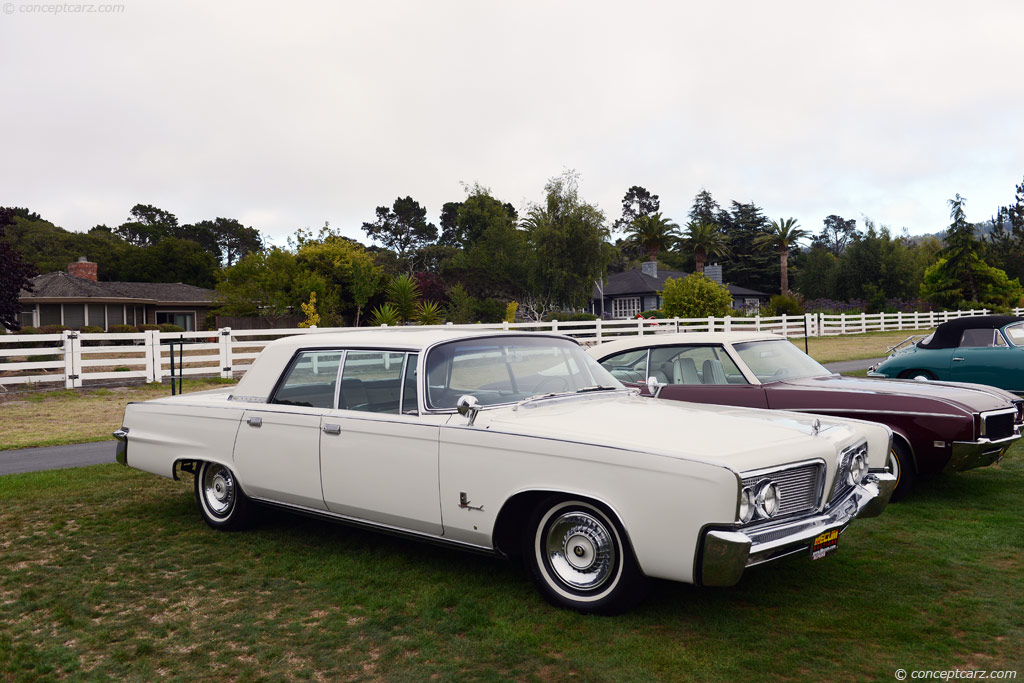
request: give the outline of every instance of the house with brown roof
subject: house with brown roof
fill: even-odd
[[[20,320],[22,326],[62,325],[76,330],[88,325],[100,327],[107,331],[111,326],[122,324],[134,325],[168,323],[178,325],[188,331],[204,329],[207,316],[216,305],[216,291],[180,283],[102,282],[97,281],[97,264],[83,257],[68,266],[67,272],[57,271],[33,277],[31,291],[22,290],[19,299],[22,305]]]
[[[593,291],[590,312],[606,318],[617,319],[635,318],[641,312],[661,308],[662,302],[660,295],[668,278],[684,278],[689,274],[679,271],[659,270],[656,261],[643,262],[641,268],[607,275],[603,281],[596,283]],[[770,294],[731,284],[725,284],[733,299],[732,308],[753,315],[770,300]],[[722,269],[720,265],[710,265],[705,268],[705,275],[722,285]]]

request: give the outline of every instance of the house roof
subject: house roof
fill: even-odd
[[[654,294],[664,289],[664,283],[669,278],[683,278],[690,274],[685,272],[658,269],[658,277],[653,277],[644,273],[639,269],[635,269],[618,273],[610,274],[606,277],[603,294],[606,298],[616,296]],[[734,296],[752,296],[769,297],[767,293],[726,283],[727,290]],[[595,285],[593,292],[593,299],[601,298],[601,293]]]
[[[22,301],[35,303],[48,302],[65,302],[69,300],[88,300],[92,302],[142,303],[213,304],[216,298],[216,291],[181,283],[98,282],[73,276],[63,271],[56,271],[32,278],[32,292],[22,290],[19,297]]]

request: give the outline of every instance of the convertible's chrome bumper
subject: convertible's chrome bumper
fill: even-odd
[[[952,456],[944,468],[944,472],[957,472],[990,465],[1000,460],[1006,451],[1022,435],[1018,432],[1011,436],[1000,440],[992,441],[984,437],[972,442],[955,441],[952,445]]]
[[[896,485],[896,478],[887,472],[871,473],[863,484],[854,487],[843,499],[833,502],[826,511],[813,517],[787,521],[778,524],[739,531],[727,530],[710,530],[705,533],[702,546],[699,583],[706,586],[731,586],[738,582],[746,568],[804,551],[809,551],[818,536],[834,530],[841,534],[855,517],[870,517],[879,515],[884,510]]]

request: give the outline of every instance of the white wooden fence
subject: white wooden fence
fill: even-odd
[[[47,335],[0,335],[0,391],[6,391],[6,385],[62,384],[67,388],[78,388],[91,381],[126,380],[160,382],[171,374],[171,348],[175,349],[175,374],[231,377],[243,373],[269,341],[283,336],[350,329],[354,328],[300,328],[269,330],[236,330],[225,328],[216,331],[173,333],[150,331],[135,333],[82,333],[70,331]],[[931,313],[916,313],[837,315],[812,314],[789,316],[743,318],[647,319],[528,323],[508,323],[434,326],[440,328],[493,329],[531,331],[553,331],[569,335],[586,344],[596,344],[619,336],[687,332],[724,331],[765,331],[792,337],[854,334],[872,331],[927,329],[952,318],[987,314],[987,309]],[[1014,309],[1014,315],[1022,315],[1024,309]]]

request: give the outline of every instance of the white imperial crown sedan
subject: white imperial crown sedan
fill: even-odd
[[[212,528],[230,530],[244,527],[258,503],[462,548],[524,558],[541,593],[554,604],[587,612],[616,613],[640,599],[648,576],[715,587],[736,584],[746,568],[797,553],[823,558],[836,550],[840,535],[855,517],[878,516],[887,504],[896,480],[884,471],[892,433],[884,426],[852,420],[721,406],[705,406],[653,400],[626,388],[571,339],[560,335],[402,329],[309,334],[270,342],[237,386],[129,404],[117,436],[120,463],[166,477],[192,472],[199,511]]]

